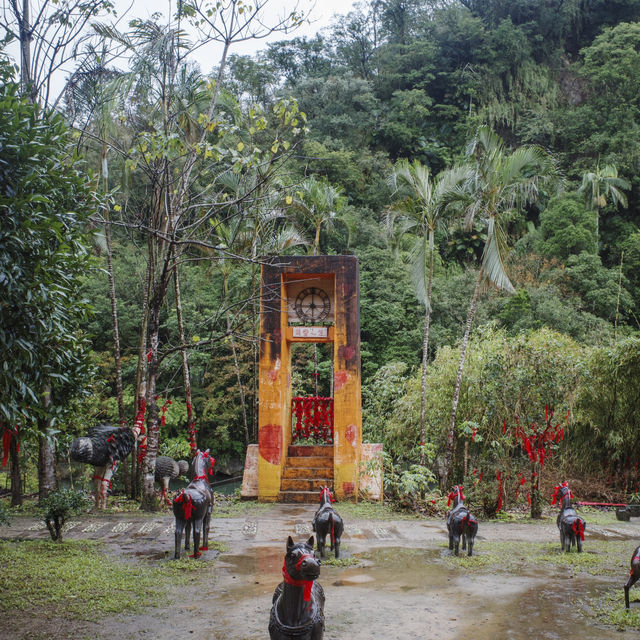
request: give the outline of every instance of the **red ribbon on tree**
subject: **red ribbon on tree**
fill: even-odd
[[[14,429],[5,426],[3,432],[2,439],[3,449],[3,453],[2,466],[5,467],[8,461],[9,456],[10,452],[10,447],[12,438],[16,437],[16,451],[19,452],[19,443],[17,440],[18,430],[16,426]]]
[[[496,477],[498,481],[498,488],[499,494],[498,499],[497,512],[501,511],[503,504],[503,496],[502,498],[503,490],[502,471],[496,471]]]
[[[168,408],[168,406],[172,404],[172,400],[167,400],[164,404],[161,409],[162,413],[161,420],[161,425],[164,426],[166,425],[166,415],[165,415]]]

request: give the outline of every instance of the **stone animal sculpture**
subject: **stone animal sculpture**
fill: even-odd
[[[449,549],[454,551],[455,555],[459,555],[459,547],[460,539],[462,539],[462,550],[468,549],[468,556],[472,556],[474,542],[478,529],[478,521],[470,512],[463,503],[464,499],[463,490],[463,486],[454,486],[448,497],[448,506],[453,502],[453,508],[448,515],[446,523],[449,534]]]
[[[140,433],[140,429],[131,429],[127,427],[117,427],[106,424],[102,424],[90,428],[86,437],[80,437],[73,440],[70,449],[70,458],[75,461],[90,464],[95,468],[93,477],[95,488],[95,501],[97,509],[104,509],[106,505],[108,492],[111,487],[111,480],[120,462],[126,458],[132,450],[136,439]]]
[[[155,464],[155,480],[159,482],[162,486],[162,502],[165,504],[171,504],[168,494],[170,481],[175,479],[182,475],[187,475],[189,468],[189,463],[184,460],[177,461],[170,457],[166,456],[157,456]]]
[[[194,456],[191,467],[192,479],[189,485],[177,493],[172,503],[175,520],[175,549],[174,558],[179,559],[183,531],[185,531],[185,550],[190,551],[190,533],[193,528],[193,554],[189,557],[198,558],[202,551],[208,550],[208,540],[212,502],[212,493],[209,486],[209,478],[213,473],[215,459],[209,455],[209,450],[204,452],[197,450]],[[202,533],[202,546],[199,545]]]
[[[630,574],[626,584],[624,585],[625,601],[625,606],[628,610],[630,606],[629,599],[629,590],[640,578],[640,546],[638,546],[633,553],[630,565]]]
[[[332,504],[335,500],[332,493],[328,487],[323,487],[320,496],[320,506],[314,516],[312,523],[312,529],[316,534],[318,552],[321,558],[325,556],[326,536],[329,535],[330,541],[330,550],[335,552],[335,558],[339,558],[341,537],[344,529],[344,524],[342,518],[334,509]]]
[[[282,571],[284,579],[274,591],[268,629],[271,640],[322,640],[324,631],[324,606],[325,598],[323,589],[315,580],[319,577],[321,562],[313,555],[314,539],[312,535],[305,543],[295,543],[289,535],[286,546],[286,551]]]
[[[561,549],[568,552],[575,543],[578,552],[582,552],[582,543],[584,540],[584,532],[586,528],[586,522],[577,513],[573,507],[571,501],[573,495],[566,481],[555,487],[552,499],[552,504],[556,503],[560,504],[560,511],[557,518],[557,524],[560,533]]]

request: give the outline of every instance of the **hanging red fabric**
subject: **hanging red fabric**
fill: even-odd
[[[184,516],[185,520],[190,520],[191,516],[194,509],[194,506],[189,495],[183,489],[176,498],[174,502],[177,503],[183,504],[183,508]]]
[[[2,441],[3,447],[3,453],[2,466],[5,467],[8,461],[10,452],[10,446],[13,435],[13,432],[9,428],[5,427],[3,431]]]

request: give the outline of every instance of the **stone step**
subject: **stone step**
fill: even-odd
[[[303,456],[301,457],[287,457],[285,467],[300,467],[328,469],[333,470],[333,458],[322,457],[318,456]]]
[[[289,503],[299,503],[318,504],[319,500],[318,492],[314,491],[280,491],[278,498],[278,502]]]
[[[319,501],[321,489],[326,486],[329,486],[330,482],[327,478],[282,478],[281,483],[281,492],[294,491],[307,491],[314,492],[317,501]]]
[[[288,450],[288,455],[292,457],[327,457],[333,459],[333,453],[334,449],[333,445],[289,445]]]
[[[282,473],[282,478],[301,478],[324,479],[333,479],[333,467],[293,467],[285,466]]]

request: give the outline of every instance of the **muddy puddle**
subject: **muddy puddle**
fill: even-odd
[[[361,560],[358,565],[349,567],[323,566],[320,581],[325,591],[326,640],[370,640],[375,637],[404,640],[429,638],[433,640],[494,640],[498,639],[521,640],[575,637],[585,640],[605,640],[621,637],[618,632],[594,625],[576,603],[578,599],[611,587],[607,580],[594,577],[575,577],[570,570],[560,576],[557,567],[542,568],[538,566],[518,575],[477,571],[467,574],[445,560],[449,553],[440,547],[433,549],[379,548],[355,556]],[[284,551],[270,547],[256,547],[240,555],[222,554],[216,564],[216,585],[209,593],[211,611],[215,611],[216,625],[221,635],[200,636],[230,640],[265,639],[273,589],[278,584]]]

